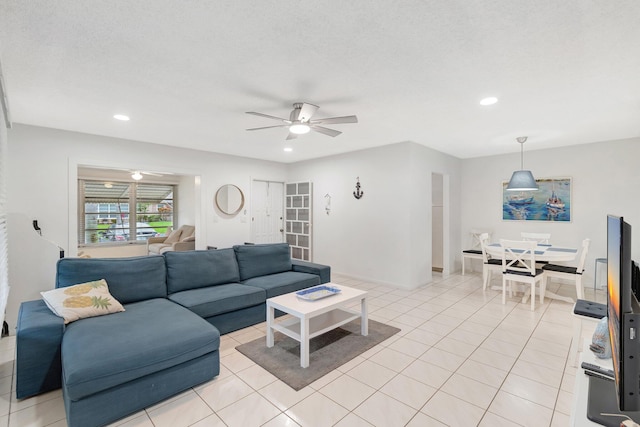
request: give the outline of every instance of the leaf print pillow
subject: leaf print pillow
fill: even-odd
[[[99,280],[56,289],[40,293],[46,304],[51,311],[58,316],[64,318],[64,323],[66,324],[80,319],[125,311],[123,307],[109,292],[106,280]]]

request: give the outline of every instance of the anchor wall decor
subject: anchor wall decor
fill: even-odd
[[[360,199],[364,194],[364,192],[360,190],[361,186],[359,181],[359,177],[357,177],[356,189],[357,190],[353,192],[353,194],[356,199]]]

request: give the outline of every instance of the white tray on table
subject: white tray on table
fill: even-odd
[[[341,292],[340,289],[334,287],[323,285],[319,285],[321,286],[317,286],[296,292],[296,296],[301,299],[306,300],[313,301],[335,295]]]

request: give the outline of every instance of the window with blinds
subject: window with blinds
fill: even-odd
[[[167,230],[173,228],[175,206],[174,197],[176,185],[160,184],[97,181],[80,179],[78,189],[79,205],[78,232],[78,243],[82,245],[91,244],[111,244],[119,242],[126,242],[145,241],[150,237],[166,235]]]

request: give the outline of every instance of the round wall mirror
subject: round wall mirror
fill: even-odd
[[[244,196],[239,187],[231,184],[227,184],[220,187],[217,191],[215,197],[215,203],[218,209],[224,213],[230,215],[236,214],[244,207]]]

